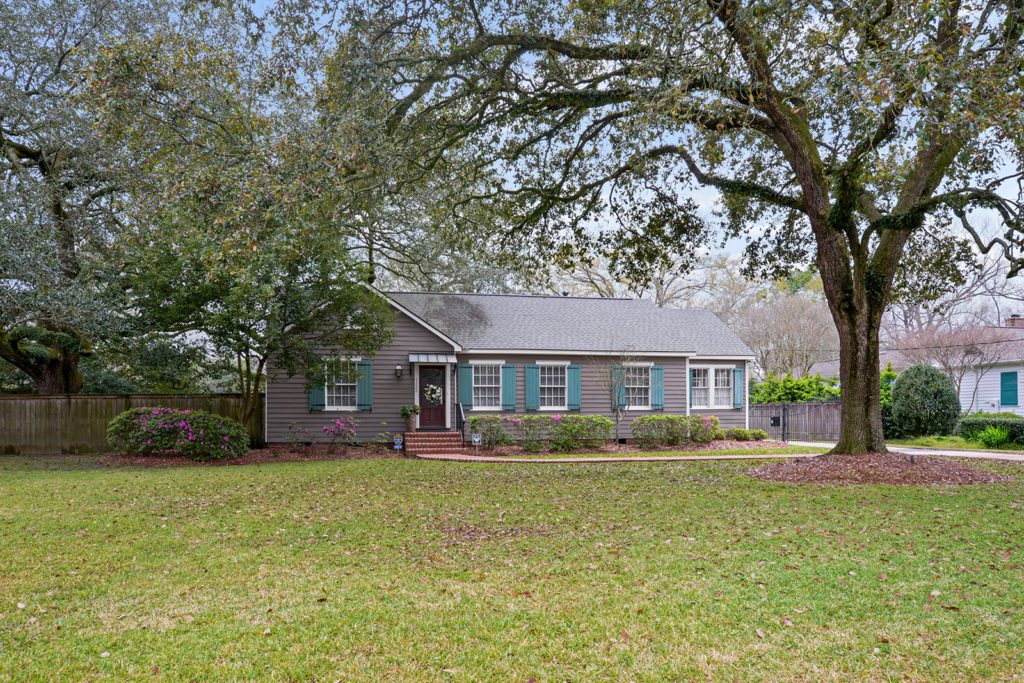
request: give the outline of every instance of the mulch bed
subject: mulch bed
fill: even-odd
[[[489,450],[479,449],[479,456],[508,456],[554,454],[569,456],[580,454],[648,453],[653,455],[666,452],[703,452],[730,449],[763,448],[789,448],[789,443],[768,440],[753,441],[717,440],[706,444],[685,444],[652,448],[642,448],[635,443],[623,444],[610,444],[588,447],[574,451],[553,451],[546,449],[536,452],[524,451],[519,445],[498,446]],[[467,446],[467,453],[474,454],[472,446]]]
[[[195,461],[179,456],[156,454],[147,455],[105,454],[99,464],[115,467],[121,466],[146,467],[206,466],[245,465],[284,462],[300,462],[332,460],[368,459],[402,457],[394,451],[376,446],[362,447],[339,447],[333,451],[321,446],[296,448],[292,446],[276,445],[266,448],[250,450],[244,457],[204,461]],[[703,452],[727,449],[759,447],[771,448],[788,446],[785,442],[766,441],[735,441],[723,440],[705,444],[693,444],[652,449],[642,449],[634,444],[609,445],[582,449],[576,453],[633,453],[642,452],[654,454],[661,452]],[[480,455],[494,456],[537,455],[541,453],[526,453],[518,446],[503,446],[488,450],[480,449]],[[573,452],[559,452],[559,455],[572,456]],[[466,452],[473,452],[470,446]]]
[[[393,451],[374,447],[340,447],[334,450],[323,448],[296,448],[289,446],[272,446],[272,447],[250,450],[243,457],[214,460],[198,461],[178,456],[154,454],[150,455],[107,454],[100,460],[101,464],[109,466],[162,467],[191,466],[217,466],[244,465],[289,462],[301,462],[333,460],[370,459],[399,457]]]
[[[990,484],[1011,481],[1010,477],[984,470],[976,469],[952,457],[893,454],[895,453],[863,455],[826,455],[813,458],[802,458],[763,465],[747,472],[753,476],[764,480],[794,483],[930,485]]]

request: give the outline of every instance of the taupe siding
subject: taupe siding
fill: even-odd
[[[575,363],[581,366],[581,414],[600,414],[614,419],[607,381],[603,379],[609,371],[610,366],[621,362],[615,359],[608,360],[590,357],[546,355],[474,354],[459,354],[460,362],[495,360],[517,365],[517,405],[515,413],[525,413],[525,377],[524,366],[546,361]],[[659,414],[685,414],[687,401],[687,364],[685,358],[667,357],[645,357],[641,361],[664,367],[664,410],[652,412]],[[745,426],[745,411],[741,409],[700,410],[694,413],[718,416],[724,427]],[[651,414],[652,411],[628,411],[624,417],[622,434],[626,439],[631,437],[629,426],[638,415]],[[732,367],[743,362],[699,361],[702,366],[725,366]],[[473,410],[466,416],[493,414],[511,414],[510,412]],[[529,411],[542,414],[548,411]]]
[[[409,353],[434,353],[451,354],[453,350],[451,345],[433,334],[404,314],[396,312],[395,327],[396,335],[391,345],[379,351],[373,359],[373,407],[371,411],[310,411],[308,405],[308,393],[306,377],[301,373],[291,377],[278,368],[269,367],[266,406],[267,441],[272,443],[287,442],[292,439],[290,426],[294,423],[298,428],[307,430],[309,438],[320,439],[323,425],[340,415],[350,415],[357,420],[357,438],[361,441],[372,441],[378,434],[404,431],[404,422],[399,412],[401,405],[414,402],[413,377],[408,360]],[[398,363],[403,367],[402,377],[396,379],[394,369]],[[450,386],[454,393],[454,378]]]
[[[402,404],[414,402],[414,372],[407,361],[410,353],[453,353],[452,346],[402,313],[396,313],[396,337],[390,347],[380,350],[373,360],[374,403],[372,411],[309,411],[308,390],[304,375],[289,376],[272,366],[269,370],[266,404],[267,442],[286,442],[292,439],[291,424],[306,431],[307,439],[321,440],[321,428],[337,415],[350,415],[357,420],[357,439],[368,442],[382,433],[392,433],[404,431],[404,423],[399,411]],[[541,361],[571,362],[581,366],[581,413],[614,417],[609,392],[601,378],[618,359],[580,356],[562,356],[550,354],[457,354],[459,362],[498,360],[517,366],[517,413],[525,414],[525,366]],[[685,414],[687,401],[687,361],[682,357],[650,357],[641,360],[664,367],[664,409],[661,414]],[[714,409],[699,412],[718,416],[724,427],[745,425],[745,409]],[[450,425],[455,430],[457,391],[455,374],[450,377],[449,393]],[[630,438],[629,426],[635,417],[651,411],[629,411],[623,422],[623,436]],[[743,361],[693,361],[704,366],[735,366]],[[403,376],[399,379],[393,374],[396,363],[403,366]],[[476,414],[512,414],[499,411],[474,411],[466,417]]]

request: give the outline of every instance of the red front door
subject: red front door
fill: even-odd
[[[419,369],[419,394],[420,416],[419,424],[421,429],[442,429],[446,427],[445,413],[447,401],[445,389],[445,366],[421,365]]]

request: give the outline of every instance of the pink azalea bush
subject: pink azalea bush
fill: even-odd
[[[551,415],[521,415],[507,416],[502,419],[515,440],[526,452],[537,452],[547,447],[555,451],[574,451],[582,448],[598,446],[611,441],[614,423],[611,419],[600,415],[555,414]]]
[[[321,430],[329,439],[333,447],[342,443],[350,442],[355,439],[357,423],[354,418],[346,416],[341,416],[322,426]]]
[[[470,417],[468,421],[471,432],[481,434],[483,448],[488,450],[498,446],[512,444],[512,436],[506,426],[506,418],[495,415],[475,415]]]
[[[235,420],[200,410],[187,410],[157,407],[132,408],[120,414],[109,423],[106,436],[111,449],[118,452],[143,454],[172,452],[196,460],[203,460],[239,457],[245,454],[249,447],[249,435],[247,430]]]
[[[544,415],[515,415],[502,418],[512,431],[514,440],[519,443],[523,450],[527,452],[538,452],[544,448],[547,429],[551,421],[549,417]]]

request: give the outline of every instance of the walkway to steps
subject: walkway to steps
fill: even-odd
[[[644,462],[706,461],[813,458],[825,453],[811,452],[805,454],[745,455],[639,456],[577,457],[548,457],[482,456],[472,455],[468,447],[456,452],[428,452],[412,454],[420,459],[447,461],[492,463],[605,463]],[[889,451],[909,455],[938,455],[951,457],[985,459],[1019,462],[1024,462],[1024,453],[1017,453],[1001,451],[965,451],[950,449],[937,449],[889,445]],[[793,441],[790,446],[804,446],[818,448],[831,448],[836,444],[823,442],[805,442]]]
[[[704,461],[749,460],[812,458],[821,455],[821,453],[765,455],[710,455],[688,456],[619,456],[597,457],[571,457],[535,458],[508,456],[478,456],[465,453],[423,453],[413,456],[421,459],[445,461],[489,463],[561,464],[574,463],[600,463]]]

